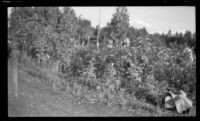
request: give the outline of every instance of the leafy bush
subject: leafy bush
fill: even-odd
[[[76,50],[74,51],[76,52],[72,53],[71,58],[70,67],[69,67],[71,71],[72,76],[76,77],[80,76],[82,71],[83,71],[84,68],[87,68],[88,64],[89,66],[89,61],[91,58],[91,54],[88,50],[83,48],[80,48]]]
[[[96,77],[96,72],[95,74],[96,68],[94,67],[95,61],[93,57],[89,62],[88,68],[87,66],[86,68],[81,71],[83,71],[80,77],[81,79],[82,81],[83,79],[83,84],[88,86],[91,87],[96,87],[98,83]]]

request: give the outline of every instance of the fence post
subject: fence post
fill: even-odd
[[[52,86],[55,91],[57,90],[57,87],[56,87],[59,82],[57,81],[59,81],[59,77],[58,76],[59,70],[60,60],[56,60],[56,62],[54,62],[54,65],[52,69],[53,78],[53,82]]]
[[[18,97],[18,51],[16,49],[12,49],[11,62],[11,70],[12,68],[11,72],[12,76],[11,74],[12,78],[11,79],[12,83],[12,86],[11,86],[13,94],[15,97]]]

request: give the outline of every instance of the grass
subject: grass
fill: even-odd
[[[106,93],[101,92],[91,91],[85,86],[85,87],[76,83],[72,86],[69,81],[68,81],[65,79],[59,77],[62,82],[63,80],[63,83],[59,83],[61,84],[56,86],[62,86],[63,84],[65,85],[64,88],[66,89],[62,90],[67,92],[65,93],[69,93],[69,92],[74,95],[87,99],[90,102],[99,103],[105,101],[103,102],[107,102],[107,104],[111,106],[114,105],[121,105],[119,106],[122,110],[126,110],[133,111],[141,113],[141,115],[146,116],[196,116],[196,106],[193,107],[189,113],[190,114],[177,114],[176,112],[166,111],[168,110],[163,111],[163,109],[158,108],[160,107],[153,106],[143,101],[139,100],[135,99],[137,98],[132,99],[128,99],[122,96],[119,99],[117,95],[113,95]],[[41,80],[45,80],[45,82],[50,83],[47,81],[52,80],[51,77],[53,76],[48,76],[52,74],[51,73],[50,71],[46,71],[45,69],[35,65],[29,64],[22,64],[21,63],[20,68],[22,68],[30,75],[41,78]],[[98,98],[101,101],[97,101]]]

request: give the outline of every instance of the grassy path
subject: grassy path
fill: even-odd
[[[19,94],[18,98],[13,97],[10,92],[10,87],[8,91],[8,115],[11,116],[23,117],[24,116],[28,117],[31,116],[37,116],[35,117],[42,116],[60,116],[65,117],[65,116],[69,117],[78,116],[132,116],[140,116],[140,115],[133,111],[125,112],[113,107],[109,107],[104,105],[105,104],[92,104],[82,100],[72,95],[64,93],[55,92],[48,84],[43,82],[41,76],[36,75],[38,74],[37,70],[30,68],[24,67],[20,67],[18,71],[19,93]],[[10,81],[10,66],[9,64],[8,69],[8,81]]]

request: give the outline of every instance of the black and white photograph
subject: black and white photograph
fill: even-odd
[[[192,117],[196,116],[196,6],[16,6],[14,7],[7,7],[7,47],[8,93],[8,117],[183,117],[187,116]]]

